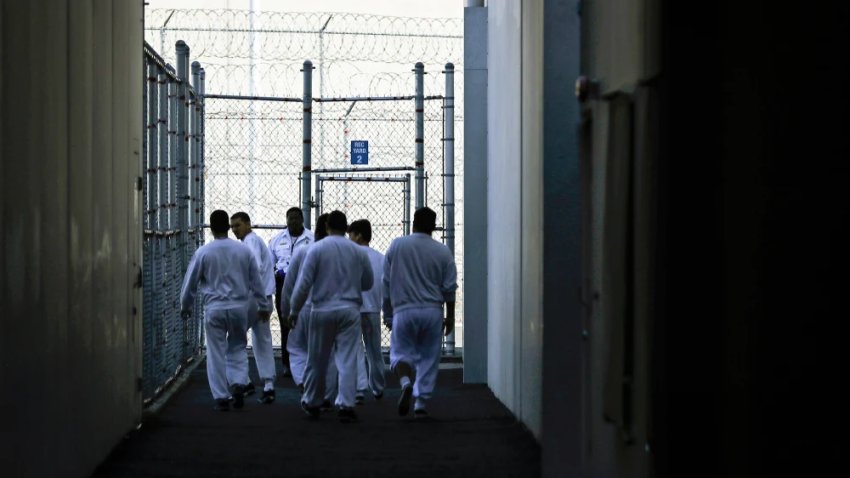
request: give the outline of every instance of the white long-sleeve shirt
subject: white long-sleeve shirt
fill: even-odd
[[[361,307],[361,313],[380,313],[383,299],[383,283],[382,279],[384,264],[384,255],[369,246],[361,246],[367,253],[373,274],[373,285],[371,289],[362,291],[363,303]]]
[[[292,296],[300,270],[308,251],[311,247],[300,247],[295,253],[291,259],[289,265],[289,269],[282,287],[282,300],[281,310],[286,311],[290,310]],[[309,294],[305,304],[312,304],[311,299],[311,294]]]
[[[184,278],[181,293],[181,310],[191,310],[194,305],[196,289],[201,293],[205,310],[225,310],[249,305],[251,300],[256,300],[260,311],[271,311],[271,303],[267,298],[257,267],[249,249],[237,241],[226,238],[219,238],[199,248],[193,255]]]
[[[457,285],[457,271],[455,262],[451,252],[445,245],[434,240],[430,235],[422,233],[413,234],[395,239],[388,249],[385,258],[383,278],[384,294],[384,315],[389,318],[396,312],[412,308],[442,307],[443,302],[454,302]]]
[[[264,241],[256,234],[252,231],[247,234],[242,240],[243,244],[248,247],[251,252],[256,264],[261,278],[261,282],[265,287],[265,294],[268,296],[273,295],[275,291],[274,266],[274,262],[270,251]]]
[[[319,312],[329,311],[352,307],[359,310],[362,303],[362,291],[370,289],[373,284],[373,275],[367,254],[360,246],[341,236],[331,235],[313,244],[309,249],[303,264],[300,268],[291,303],[291,314],[296,315],[306,301],[308,294],[312,292],[313,310]]]
[[[269,243],[269,249],[275,264],[275,272],[287,273],[291,259],[299,248],[304,247],[315,242],[313,231],[306,229],[298,236],[294,238],[290,235],[289,229],[285,228],[283,231],[271,239]]]

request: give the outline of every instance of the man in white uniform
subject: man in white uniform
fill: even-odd
[[[262,403],[269,404],[275,400],[274,380],[275,376],[275,365],[270,324],[268,320],[256,320],[257,313],[251,313],[249,317],[248,327],[252,332],[252,343],[254,355],[259,375],[264,384],[263,395],[257,400]],[[252,230],[250,218],[246,212],[237,212],[231,216],[230,226],[235,236],[250,250],[259,270],[267,300],[271,303],[273,295],[275,291],[274,266],[270,251],[264,241]],[[249,381],[245,391],[246,396],[254,392],[254,383]]]
[[[353,409],[356,385],[356,349],[360,335],[360,308],[362,304],[362,291],[370,289],[373,284],[373,276],[368,257],[364,250],[344,237],[347,227],[346,215],[339,211],[332,211],[328,217],[328,236],[311,247],[300,270],[293,295],[289,321],[294,324],[308,296],[312,292],[313,309],[308,326],[308,360],[305,372],[305,392],[301,400],[302,407],[311,418],[318,418],[319,408],[324,398],[326,373],[331,352],[335,346],[334,358],[339,372],[339,388],[337,400],[339,404],[339,419],[344,422],[354,421],[357,417]]]
[[[436,212],[424,206],[414,213],[413,234],[395,239],[391,244],[386,254],[383,278],[384,290],[384,316],[392,331],[390,352],[391,368],[399,378],[402,389],[397,411],[403,416],[409,412],[411,394],[415,399],[414,415],[418,418],[427,417],[426,405],[433,393],[439,366],[441,343],[441,330],[445,327],[446,336],[453,330],[455,311],[455,291],[457,287],[457,272],[454,259],[448,247],[430,238],[436,224]],[[443,320],[443,302],[446,307],[446,318]]]
[[[259,320],[268,320],[272,307],[268,300],[257,268],[250,251],[240,243],[228,239],[229,218],[225,211],[217,210],[210,215],[210,228],[215,239],[197,250],[191,260],[183,282],[181,293],[181,315],[184,320],[189,318],[194,305],[196,288],[200,290],[204,306],[204,323],[207,345],[207,374],[212,394],[216,403],[215,410],[228,411],[231,392],[234,400],[234,408],[242,408],[244,404],[244,387],[248,382],[248,364],[246,348],[246,332],[250,310],[256,305]],[[228,383],[233,387],[228,391]]]
[[[365,250],[369,258],[374,278],[374,286],[369,290],[363,292],[363,304],[361,308],[361,327],[367,367],[368,386],[376,400],[382,398],[385,385],[385,368],[381,348],[381,323],[380,314],[383,297],[383,284],[382,280],[384,264],[384,255],[369,246],[372,236],[372,230],[370,222],[364,218],[351,223],[348,229],[349,238]],[[358,358],[358,368],[362,365],[362,359]]]
[[[312,308],[312,302],[309,296],[301,310],[300,318],[291,329],[287,347],[290,354],[290,360],[292,376],[297,386],[303,394],[304,388],[304,374],[307,362],[307,329]],[[293,291],[306,254],[310,247],[301,247],[291,259],[287,276],[282,289],[282,310],[289,310]],[[338,374],[335,364],[331,361],[328,368],[326,386],[325,400],[321,407],[330,409],[332,401],[337,393]],[[328,214],[324,213],[317,218],[314,234],[316,243],[328,235],[326,229]]]
[[[303,213],[300,208],[293,207],[286,211],[286,220],[287,226],[278,234],[270,240],[269,247],[275,266],[276,298],[275,304],[277,308],[281,327],[281,347],[282,369],[284,376],[291,376],[289,354],[287,345],[289,329],[286,323],[287,310],[281,309],[281,291],[292,257],[299,248],[305,247],[314,242],[314,234],[309,230],[304,228],[304,220]]]

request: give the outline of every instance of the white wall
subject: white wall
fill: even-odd
[[[488,206],[488,228],[487,232],[489,249],[488,266],[488,384],[498,398],[511,410],[518,414],[520,405],[519,356],[521,331],[518,320],[521,309],[521,292],[520,285],[522,224],[521,89],[521,1],[491,1],[488,5]]]
[[[488,382],[495,395],[539,437],[541,421],[542,338],[542,260],[543,256],[542,124],[542,1],[494,1],[488,3],[489,46],[488,67],[488,240],[489,249],[488,270]]]

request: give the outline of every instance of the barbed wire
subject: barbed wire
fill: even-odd
[[[182,39],[193,48],[193,55],[237,59],[254,57],[257,62],[284,62],[323,57],[324,61],[363,61],[393,63],[421,61],[427,63],[453,62],[460,65],[462,58],[463,21],[456,18],[417,18],[382,16],[348,13],[253,12],[241,10],[203,10],[155,9],[148,12],[145,29],[148,42],[164,51],[169,44],[161,41],[179,32]],[[323,45],[313,39],[314,36],[321,36]]]

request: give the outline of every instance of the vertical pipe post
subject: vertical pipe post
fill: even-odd
[[[205,151],[205,72],[204,67],[199,69],[198,98],[200,107],[199,110],[199,159],[197,172],[198,176],[198,205],[199,229],[199,245],[204,243],[204,239],[203,230],[201,226],[205,221],[205,185],[204,183]],[[204,342],[204,327],[199,326],[197,336],[197,346],[200,347]],[[198,313],[202,317],[204,312],[202,306],[195,307]],[[199,324],[203,322],[198,321]]]
[[[147,80],[145,87],[147,98],[147,136],[146,186],[147,199],[145,207],[145,230],[157,230],[158,179],[157,174],[159,146],[157,142],[158,124],[158,109],[157,64],[152,61],[147,61]],[[150,243],[154,242],[154,236],[150,236]]]
[[[454,159],[454,67],[453,63],[446,63],[445,68],[445,91],[443,115],[444,196],[444,235],[445,243],[451,252],[454,259],[455,253],[455,230]],[[455,330],[445,337],[445,349],[447,354],[455,354]]]
[[[317,219],[322,213],[322,196],[323,180],[322,176],[316,176],[315,193],[315,203]]]
[[[312,72],[313,68],[311,60],[306,60],[303,64],[303,118],[303,145],[302,154],[303,158],[302,171],[302,195],[301,202],[304,219],[305,228],[311,229],[311,203],[310,199],[311,185],[311,161],[312,115]]]
[[[159,156],[158,161],[158,179],[159,191],[158,202],[159,206],[157,223],[159,232],[155,237],[157,247],[155,260],[160,266],[156,288],[159,292],[152,321],[153,332],[154,336],[151,354],[152,370],[158,370],[161,357],[160,346],[158,342],[166,315],[168,295],[167,287],[170,273],[167,245],[168,241],[161,232],[169,230],[169,193],[170,189],[169,174],[169,102],[169,84],[166,70],[158,68],[157,74],[159,94],[158,137]],[[152,376],[151,381],[156,377]]]
[[[178,166],[177,160],[179,139],[178,135],[177,114],[179,107],[177,81],[173,78],[177,71],[170,64],[166,66],[171,75],[167,75],[167,81],[169,93],[168,110],[168,168],[167,172],[169,188],[168,195],[168,235],[164,236],[165,250],[164,254],[168,278],[163,287],[164,291],[168,298],[164,310],[159,332],[159,336],[162,343],[159,353],[160,373],[158,381],[164,380],[162,369],[169,362],[171,341],[165,339],[171,330],[177,328],[180,320],[178,307],[173,299],[179,296],[179,291],[183,274],[180,268],[180,256],[178,236],[174,231],[179,231],[180,227],[177,218],[177,199],[178,183],[176,174]]]
[[[166,78],[168,89],[168,118],[167,122],[168,136],[168,181],[169,185],[168,204],[168,231],[175,231],[179,229],[176,215],[177,197],[177,181],[175,176],[177,168],[178,133],[177,118],[178,102],[177,83],[170,74]],[[175,70],[171,65],[167,65],[170,73],[174,74]]]
[[[404,176],[406,176],[406,180],[404,184],[403,215],[404,218],[403,223],[404,235],[409,235],[411,232],[411,176],[409,173]]]
[[[191,63],[192,81],[192,85],[194,92],[194,97],[192,114],[191,143],[192,150],[191,159],[191,175],[190,179],[191,197],[191,206],[189,210],[192,217],[192,222],[195,226],[195,250],[201,245],[203,219],[200,215],[200,169],[201,139],[200,135],[201,115],[200,78],[201,66],[197,60]]]
[[[188,230],[189,226],[188,207],[189,196],[188,191],[189,180],[188,173],[189,159],[188,155],[189,135],[188,125],[189,99],[188,85],[189,81],[189,48],[184,41],[180,40],[176,44],[177,78],[178,76],[177,92],[178,100],[177,107],[177,218],[178,225],[180,229],[181,265],[181,272],[185,272],[188,260],[185,249],[188,242]]]
[[[415,121],[416,125],[415,148],[416,194],[415,198],[416,210],[425,206],[424,189],[424,72],[424,64],[420,62],[416,62],[414,70],[415,74]]]
[[[188,151],[189,139],[188,121],[189,109],[189,48],[183,40],[176,42],[176,56],[178,81],[177,134],[177,220],[180,231],[178,245],[179,277],[183,277],[188,267],[189,255],[189,217],[188,213],[189,195],[188,189],[189,183],[188,167],[189,163]],[[185,320],[182,325],[183,337],[179,360],[186,358],[188,351],[191,325]]]

